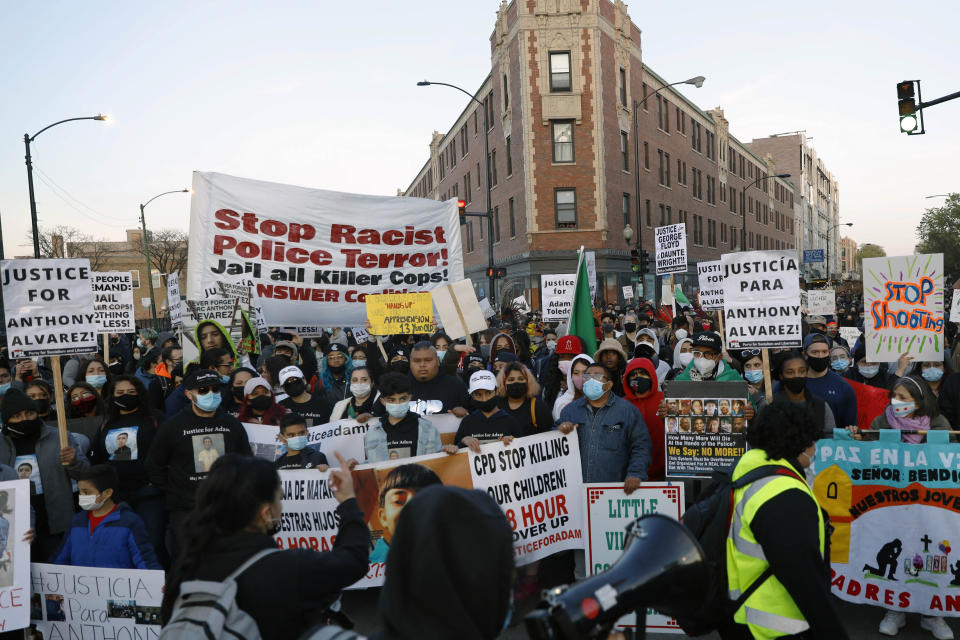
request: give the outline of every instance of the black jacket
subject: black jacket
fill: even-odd
[[[943,415],[954,428],[960,428],[960,373],[954,373],[946,378],[942,384],[938,399],[940,410]]]
[[[339,505],[336,512],[340,520],[339,532],[330,552],[318,552],[306,549],[289,549],[274,553],[258,561],[238,578],[237,605],[257,622],[263,640],[286,640],[299,637],[308,629],[323,622],[323,614],[344,588],[362,578],[367,572],[370,536],[356,499],[350,499]],[[275,546],[275,540],[264,533],[240,532],[216,542],[206,555],[201,566],[183,576],[174,576],[168,583],[169,597],[165,597],[161,614],[164,621],[168,620],[181,583],[193,579],[221,581],[256,552]]]

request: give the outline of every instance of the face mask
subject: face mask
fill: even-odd
[[[638,357],[642,357],[650,359],[656,355],[654,351],[653,346],[646,343],[639,343],[635,351],[635,353]]]
[[[350,385],[351,394],[355,397],[365,397],[370,394],[371,388],[371,383],[356,383]]]
[[[401,360],[391,363],[390,367],[392,371],[400,373],[405,374],[409,373],[410,367],[409,362]]]
[[[583,393],[591,400],[597,400],[604,395],[603,383],[595,379],[591,378],[586,381],[583,385]]]
[[[679,355],[679,361],[681,365],[685,368],[688,366],[693,359],[693,355],[692,352],[681,352]]]
[[[290,396],[295,398],[301,395],[306,389],[306,383],[302,380],[298,380],[294,381],[290,381],[283,385],[284,391]]]
[[[47,413],[49,411],[51,404],[51,400],[47,398],[40,398],[35,400],[34,400],[38,413],[42,415]]]
[[[362,367],[366,366],[367,361],[365,360],[367,359],[355,359],[353,360],[354,368]]]
[[[475,406],[483,412],[488,412],[493,410],[497,405],[497,399],[495,396],[486,400],[482,401],[473,400]]]
[[[229,383],[230,379],[230,376],[226,375],[220,375],[219,378],[221,384],[225,384]]]
[[[649,378],[639,377],[629,381],[629,386],[636,394],[641,395],[647,393],[650,389],[652,385],[652,382]]]
[[[612,324],[607,323],[603,323],[602,325],[602,329],[603,333],[610,333],[614,331],[614,328]]]
[[[122,363],[118,362],[110,364],[108,368],[110,372],[116,375],[122,374],[124,368]]]
[[[0,395],[5,394],[11,387],[12,383],[3,383],[5,384],[0,384]]]
[[[839,359],[831,362],[831,366],[834,371],[841,372],[846,370],[849,366],[849,360],[845,359]]]
[[[301,451],[307,446],[308,440],[308,436],[296,436],[294,437],[288,437],[286,440],[287,448],[293,451]]]
[[[96,403],[97,399],[95,396],[89,396],[76,399],[71,401],[71,406],[79,412],[82,413],[87,413],[93,408]]]
[[[584,383],[582,375],[578,374],[571,375],[571,379],[576,390],[583,390]]]
[[[346,370],[346,365],[340,365],[334,366],[328,364],[328,370],[332,372],[333,374],[338,375],[342,374]],[[408,368],[409,370],[409,366],[407,364]]]
[[[708,375],[713,372],[716,366],[716,361],[706,358],[696,358],[694,361],[694,365],[700,374],[704,375]]]
[[[903,418],[908,416],[915,411],[916,407],[915,402],[909,401],[902,401],[895,399],[891,400],[891,405],[893,408],[894,415],[897,417]]]
[[[260,411],[265,411],[271,407],[273,403],[273,398],[268,395],[261,395],[249,399],[248,404],[254,409]]]
[[[557,341],[555,340],[547,340],[545,343],[548,350],[552,352],[556,350]]]
[[[564,376],[568,375],[570,370],[571,364],[572,361],[567,360],[565,361],[558,361],[558,368]]]
[[[215,411],[220,405],[222,399],[220,394],[215,392],[209,392],[203,395],[198,395],[196,402],[197,407],[203,411],[210,412]]]
[[[763,378],[763,370],[748,370],[744,372],[744,376],[747,381],[752,384],[756,384],[760,382]]]
[[[861,375],[866,378],[871,378],[877,375],[879,371],[879,365],[858,365],[858,370]]]
[[[490,355],[491,348],[489,344],[485,344],[480,346],[480,352],[484,358],[489,359]]]
[[[139,397],[135,394],[125,394],[118,396],[114,396],[113,401],[115,405],[124,411],[131,411],[135,409],[139,406]]]
[[[137,347],[141,348],[145,345],[144,344],[141,338],[137,338],[136,341],[136,343]]]
[[[637,324],[628,322],[629,323],[625,323],[624,327],[626,332],[629,333],[634,333],[637,329]]]
[[[85,377],[85,381],[92,386],[97,389],[102,388],[106,383],[108,377],[104,374],[97,375],[88,375]]]
[[[278,517],[279,518],[273,518],[268,522],[266,524],[266,533],[272,536],[277,534],[281,531],[282,525],[282,519]]]
[[[527,393],[527,384],[524,382],[517,382],[513,383],[506,384],[506,391],[508,396],[515,399],[523,398]]]
[[[16,437],[31,438],[37,436],[40,432],[43,425],[42,421],[38,418],[31,420],[27,420],[16,423],[12,423],[8,422],[5,426],[6,429],[12,437]]]
[[[238,403],[242,401],[245,395],[244,392],[244,388],[241,386],[236,386],[231,389],[233,397]]]
[[[438,359],[442,362],[447,352],[446,350],[439,350],[437,351]]]
[[[410,404],[409,402],[397,403],[385,403],[385,409],[389,415],[394,418],[401,418],[408,413]]]
[[[688,334],[687,330],[683,329],[679,329],[675,332],[675,336],[678,341],[688,337]]]
[[[943,377],[944,371],[942,368],[935,367],[931,367],[923,370],[921,374],[923,378],[929,382],[933,382],[938,381]]]
[[[825,371],[829,365],[829,357],[817,357],[807,356],[806,360],[809,367],[814,371],[818,373]]]
[[[786,389],[792,393],[797,394],[801,393],[805,389],[806,381],[806,377],[796,377],[794,378],[785,378],[781,379],[781,382]]]
[[[101,508],[105,504],[106,500],[97,502],[97,495],[80,495],[78,498],[78,503],[81,509],[88,511],[95,511]]]

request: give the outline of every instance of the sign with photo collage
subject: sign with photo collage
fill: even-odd
[[[747,420],[744,416],[744,409],[750,403],[747,383],[742,381],[715,382],[703,381],[676,381],[665,382],[664,391],[668,412],[665,418],[666,477],[710,477],[713,471],[730,465],[747,450],[746,437]]]

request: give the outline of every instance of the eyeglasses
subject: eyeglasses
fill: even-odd
[[[757,357],[761,355],[761,349],[745,349],[741,351],[741,357],[744,359],[748,359],[753,357]]]
[[[709,353],[697,350],[691,352],[694,358],[715,358],[717,354],[713,353]]]
[[[585,379],[591,379],[596,380],[601,382],[605,382],[606,378],[605,374],[601,373],[585,373],[581,376]]]
[[[230,363],[225,363],[219,364],[214,367],[217,369],[222,369],[224,368],[231,369],[233,368],[233,364],[232,362]]]
[[[197,394],[201,395],[205,395],[216,390],[214,387],[200,387],[202,388],[197,388],[194,390]]]

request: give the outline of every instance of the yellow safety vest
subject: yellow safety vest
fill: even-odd
[[[806,483],[791,475],[777,475],[764,477],[734,492],[733,514],[726,546],[729,598],[735,601],[768,568],[769,564],[762,548],[755,538],[750,525],[758,509],[769,500],[789,489],[802,489],[816,504],[816,499]],[[754,638],[764,640],[800,633],[810,627],[785,587],[771,574],[746,600],[734,615],[734,622],[748,625]],[[766,452],[760,449],[753,449],[746,452],[737,463],[731,479],[736,480],[759,466],[780,465],[796,471],[789,462],[782,459],[768,460]],[[817,505],[820,555],[825,555],[825,530],[822,511]]]

